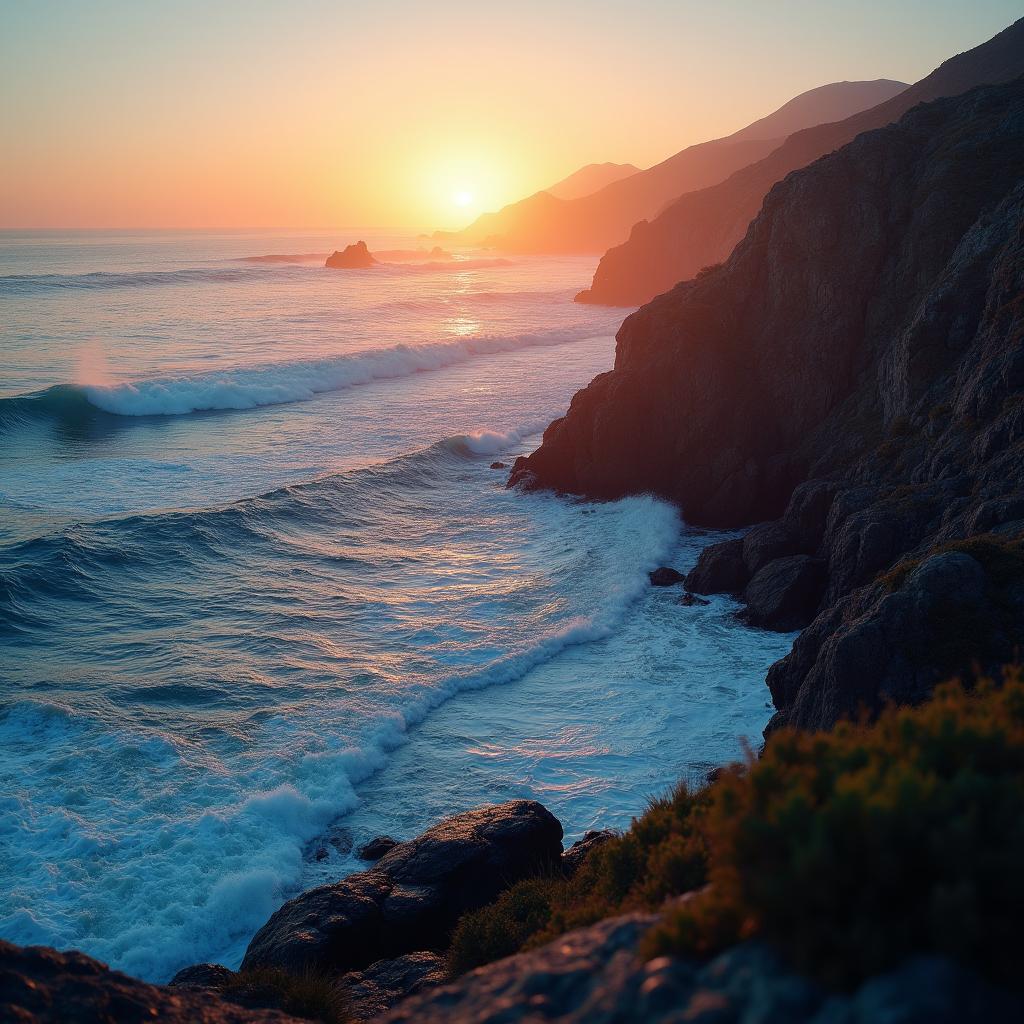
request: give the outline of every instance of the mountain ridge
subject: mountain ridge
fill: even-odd
[[[861,132],[889,125],[919,103],[958,94],[977,86],[1011,80],[1024,73],[1024,19],[1019,20],[985,43],[946,60],[919,82],[876,106],[838,122],[818,125],[796,132],[764,158],[740,169],[720,183],[681,196],[650,221],[640,220],[633,227],[627,240],[609,249],[601,259],[590,288],[579,292],[577,302],[630,306],[642,304],[704,268],[723,261],[742,238],[770,188],[788,174],[852,141]]]
[[[548,192],[539,192],[497,212],[484,214],[462,232],[435,234],[435,238],[453,239],[519,252],[604,252],[609,246],[626,238],[633,223],[652,215],[680,194],[714,184],[772,152],[793,128],[795,112],[817,124],[838,110],[863,109],[863,105],[876,103],[879,95],[887,95],[906,87],[901,83],[878,80],[871,82],[831,83],[795,97],[777,110],[727,137],[690,146],[653,166],[608,185],[594,193],[574,200],[559,200]],[[755,138],[744,134],[753,131]]]

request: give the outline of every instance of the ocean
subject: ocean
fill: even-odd
[[[0,938],[81,950],[132,974],[163,982],[183,965],[208,959],[236,967],[252,934],[289,895],[360,868],[352,850],[377,833],[407,839],[445,815],[514,797],[538,798],[564,823],[567,844],[591,828],[624,827],[647,799],[755,745],[771,711],[763,674],[792,638],[740,626],[728,598],[684,608],[677,588],[651,589],[646,572],[663,563],[686,569],[716,536],[688,528],[674,508],[647,495],[604,504],[506,490],[504,464],[537,446],[543,426],[564,412],[574,392],[614,364],[614,334],[625,311],[573,304],[572,295],[590,280],[595,260],[465,253],[453,261],[400,252],[372,271],[326,270],[322,255],[360,237],[374,250],[414,250],[433,244],[378,232],[188,234],[184,233],[0,234]]]

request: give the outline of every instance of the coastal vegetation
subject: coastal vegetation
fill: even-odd
[[[777,731],[760,756],[722,770],[711,784],[694,790],[683,786],[664,799],[654,801],[625,834],[595,849],[573,878],[540,877],[519,882],[489,906],[463,916],[455,931],[448,960],[454,973],[547,941],[566,931],[616,913],[659,907],[674,896],[690,895],[669,908],[641,945],[645,955],[709,956],[750,937],[762,937],[794,967],[831,986],[847,986],[895,966],[916,953],[936,953],[951,957],[1006,985],[1020,985],[1015,937],[1024,889],[1024,678],[1011,668],[1001,682],[983,681],[970,689],[955,681],[939,687],[930,701],[917,708],[889,708],[874,722],[845,722],[830,732]]]

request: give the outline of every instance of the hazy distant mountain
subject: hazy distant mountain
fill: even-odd
[[[771,139],[788,136],[807,127],[844,119],[892,98],[908,88],[907,83],[884,79],[869,81],[832,83],[800,94],[769,115],[741,130],[729,138],[735,141],[754,139]]]
[[[919,103],[958,94],[978,85],[1005,82],[1024,74],[1024,18],[983,45],[948,60],[920,82],[876,106],[835,123],[824,123],[795,133],[770,154],[719,183],[682,196],[648,223],[645,219],[634,226],[628,241],[607,251],[594,276],[592,288],[578,295],[578,301],[635,306],[695,275],[701,268],[724,261],[744,234],[771,187],[791,172],[841,147],[863,131],[888,125]]]
[[[454,234],[460,241],[491,244],[510,251],[577,252],[600,252],[626,239],[633,224],[656,215],[666,204],[681,194],[713,185],[776,149],[790,132],[868,108],[906,88],[903,83],[884,81],[835,83],[802,94],[768,116],[726,138],[691,146],[654,166],[621,179],[579,199],[565,200],[543,191],[494,213],[484,214],[465,230]]]
[[[631,164],[618,164],[611,162],[588,164],[560,181],[543,190],[561,200],[572,200],[589,195],[608,185],[638,172],[639,168]]]

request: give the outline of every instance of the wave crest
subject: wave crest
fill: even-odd
[[[107,385],[57,386],[32,394],[0,399],[0,421],[16,413],[22,416],[63,415],[71,410],[82,414],[84,401],[101,412],[122,416],[165,416],[217,410],[241,410],[307,400],[316,395],[385,380],[392,380],[462,364],[475,358],[538,347],[549,347],[587,340],[596,336],[593,325],[547,333],[460,339],[456,341],[373,349],[323,359],[270,363],[187,376],[159,378]]]

